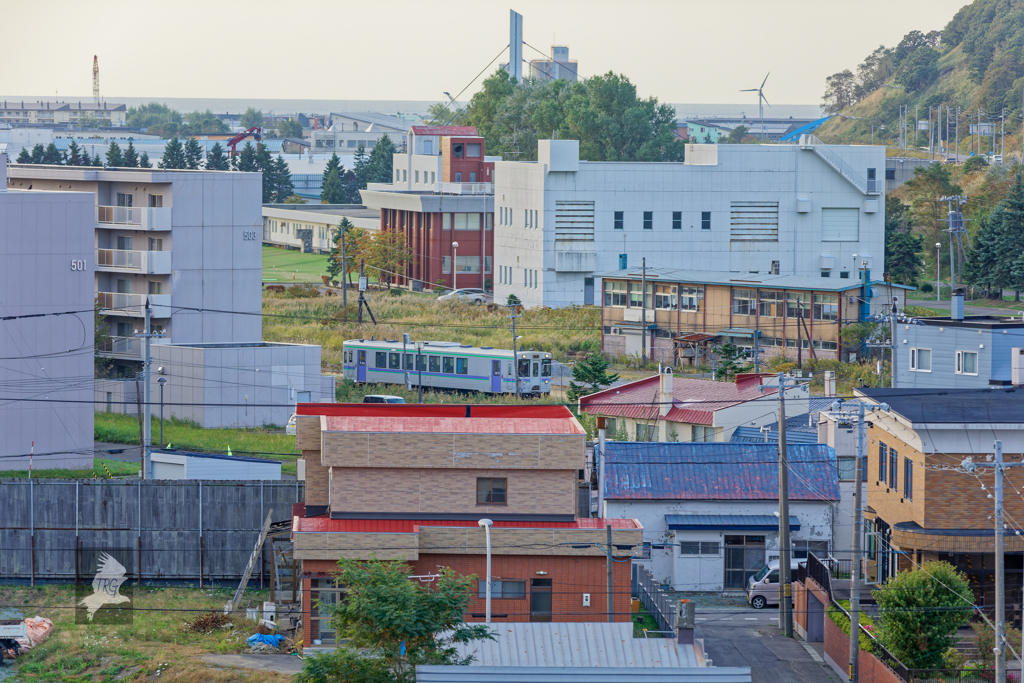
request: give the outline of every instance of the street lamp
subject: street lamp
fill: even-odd
[[[479,526],[483,527],[485,531],[486,541],[486,565],[485,620],[486,623],[491,623],[491,545],[490,532],[493,522],[489,519],[485,518],[478,521]]]
[[[453,291],[457,291],[457,248],[459,247],[459,243],[457,241],[452,243],[453,253],[453,262],[452,266],[453,280]]]
[[[417,361],[416,359],[418,374],[418,403],[422,404],[422,372],[423,368],[422,355],[422,350],[424,342],[420,341],[416,341],[415,346],[417,354]]]
[[[164,387],[167,381],[167,377],[160,377],[157,381],[159,385],[160,393],[160,440],[161,448],[163,448],[164,440],[164,419],[163,415],[164,397]]]
[[[941,243],[937,242],[935,245],[936,249],[936,283],[937,301],[941,301],[940,271],[940,263]]]

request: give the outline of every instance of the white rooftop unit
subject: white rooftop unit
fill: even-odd
[[[181,451],[173,450],[154,450],[147,459],[146,479],[257,480],[281,480],[281,462],[267,459]]]

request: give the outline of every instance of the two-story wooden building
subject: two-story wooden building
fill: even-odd
[[[292,531],[296,559],[301,560],[305,643],[328,646],[334,639],[326,609],[315,610],[316,600],[328,605],[342,593],[332,580],[339,558],[401,560],[426,581],[441,567],[452,567],[464,575],[475,574],[480,581],[466,619],[484,619],[486,542],[480,519],[491,519],[493,621],[604,621],[607,617],[607,525],[612,525],[613,556],[621,561],[641,552],[642,527],[635,519],[576,519],[578,482],[584,465],[586,432],[565,406],[341,404],[298,404],[297,443],[305,461],[306,503],[296,507]],[[613,561],[614,619],[622,622],[630,619],[630,562]]]

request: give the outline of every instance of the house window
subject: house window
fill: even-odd
[[[643,214],[643,230],[653,230],[653,212],[649,211],[645,211]]]
[[[451,274],[451,257],[446,255],[442,257],[442,274]]]
[[[629,305],[632,308],[651,308],[652,299],[653,284],[649,282],[646,286],[646,295],[641,300],[643,283],[637,283],[631,282],[629,285],[630,298]]]
[[[163,196],[161,195],[149,194],[149,207],[154,208],[161,208],[163,205]]]
[[[616,230],[624,230],[624,211],[615,211],[614,214],[613,228]]]
[[[838,295],[834,294],[814,294],[813,317],[816,320],[825,320],[834,321],[838,319]]]
[[[701,230],[711,230],[711,212],[701,212]]]
[[[655,294],[654,298],[655,308],[659,309],[676,310],[678,304],[677,287],[668,285],[659,285],[655,286]]]
[[[636,442],[653,442],[657,440],[656,433],[657,430],[656,425],[648,425],[637,423],[636,426]]]
[[[429,367],[428,371],[432,373],[439,373],[441,369],[441,356],[431,355],[429,358]]]
[[[748,289],[735,289],[733,292],[733,313],[737,315],[752,315],[755,311],[755,291]]]
[[[758,312],[761,317],[774,317],[779,318],[784,317],[785,309],[785,292],[759,292]]]
[[[468,143],[466,146],[466,157],[481,157],[481,143]]]
[[[491,595],[492,599],[520,599],[525,598],[526,590],[526,585],[525,581],[519,581],[500,580],[496,581],[491,581]],[[486,598],[486,581],[478,581],[478,598]]]
[[[672,230],[682,230],[682,211],[674,211],[672,215]]]
[[[700,311],[700,302],[703,296],[703,287],[680,287],[680,308],[684,311]]]
[[[716,556],[721,554],[721,544],[716,541],[684,541],[679,543],[680,551],[680,556],[695,555],[714,555]]]
[[[978,352],[956,351],[956,374],[971,375],[978,375]]]
[[[464,375],[468,374],[468,358],[456,358],[456,374],[460,374]]]
[[[932,354],[931,349],[921,348],[910,348],[910,367],[911,371],[926,372],[931,372],[931,358]],[[957,373],[961,372],[959,362],[960,357],[958,352],[957,356],[958,360]]]
[[[838,466],[838,477],[840,481],[854,481],[856,474],[856,464],[857,458],[853,456],[842,456],[837,458]],[[863,482],[867,481],[866,477],[867,473],[866,468],[867,458],[862,458],[862,466],[861,479]]]
[[[507,480],[504,478],[477,478],[477,505],[507,505]]]
[[[375,357],[375,367],[385,369],[387,368],[387,352],[376,352]]]
[[[889,452],[889,488],[893,489],[894,491],[898,489],[898,473],[897,469],[898,465],[898,454],[896,450],[890,447]]]
[[[903,497],[908,501],[912,500],[913,494],[913,463],[910,458],[904,457],[904,492]]]
[[[885,483],[887,479],[887,473],[886,469],[887,461],[887,445],[880,443],[879,446],[879,460],[878,481]]]
[[[694,425],[691,428],[691,440],[694,442],[716,442],[717,431],[715,427],[709,427]]]
[[[454,374],[455,369],[454,357],[443,357],[443,372],[446,374]]]
[[[617,282],[605,281],[604,286],[604,306],[627,306],[627,286],[625,282]]]

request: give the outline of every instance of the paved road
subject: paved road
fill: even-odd
[[[779,631],[777,610],[770,609],[762,611],[725,609],[719,610],[697,610],[695,636],[704,638],[706,652],[716,666],[738,666],[751,668],[753,683],[837,683],[841,680],[821,657],[821,644],[808,644],[797,638],[787,638]]]

